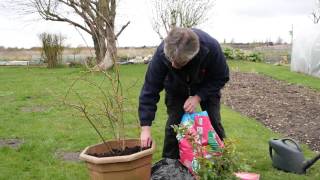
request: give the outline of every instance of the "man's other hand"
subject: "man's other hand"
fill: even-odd
[[[151,128],[150,126],[142,126],[141,129],[141,133],[140,137],[141,143],[141,148],[145,148],[150,147],[152,143]]]
[[[195,112],[195,110],[199,104],[201,100],[201,98],[197,95],[193,96],[190,96],[185,102],[183,107],[185,112],[187,113],[191,113]]]

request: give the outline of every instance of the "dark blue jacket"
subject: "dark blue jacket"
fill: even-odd
[[[165,56],[163,48],[163,41],[159,46],[149,64],[145,77],[145,81],[140,94],[139,101],[139,110],[140,126],[151,126],[153,120],[154,120],[158,102],[160,98],[160,93],[164,88],[167,95],[173,98],[177,98],[181,97],[186,99],[190,96],[197,95],[201,98],[201,101],[206,101],[211,96],[216,96],[220,97],[220,90],[229,79],[229,70],[224,55],[218,42],[208,34],[198,29],[192,29],[198,35],[200,42],[200,49],[197,55],[185,66],[179,70],[172,68],[171,63]]]

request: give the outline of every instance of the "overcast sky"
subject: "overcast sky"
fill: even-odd
[[[206,31],[221,42],[225,40],[229,43],[232,39],[236,42],[246,42],[270,40],[275,41],[279,37],[290,43],[290,37],[289,32],[293,24],[295,26],[312,23],[310,14],[315,6],[315,0],[216,0],[214,7],[207,22],[198,27]],[[20,17],[13,14],[13,11],[5,8],[0,10],[0,46],[11,47],[20,47],[29,48],[35,46],[41,46],[37,35],[43,32],[61,33],[67,37],[66,44],[73,46],[83,45],[87,44],[93,46],[89,35],[82,31],[78,31],[72,26],[62,23],[42,21],[35,17]],[[120,27],[128,21],[132,22],[119,37],[118,42],[118,46],[143,46],[158,45],[160,41],[157,35],[153,30],[150,22],[151,16],[150,4],[148,0],[120,0],[118,12],[117,27]]]

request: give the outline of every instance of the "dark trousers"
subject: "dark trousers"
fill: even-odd
[[[179,124],[184,113],[183,106],[187,98],[174,98],[166,94],[165,101],[167,108],[168,119],[166,125],[165,130],[165,134],[163,152],[162,157],[167,158],[175,159],[179,159],[179,151],[178,142],[176,138],[176,134],[171,126],[172,125],[177,125]],[[220,108],[220,97],[211,97],[207,100],[200,103],[202,111],[207,111],[212,125],[215,130],[221,139],[225,138],[225,134],[224,129],[221,123]]]

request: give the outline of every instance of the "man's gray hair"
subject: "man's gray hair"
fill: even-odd
[[[177,28],[177,27],[171,29],[167,36],[164,40],[164,52],[169,61],[174,62],[176,66],[181,67],[185,65],[198,53],[200,46],[199,38],[198,37],[195,32],[191,31],[193,30],[189,28]]]

